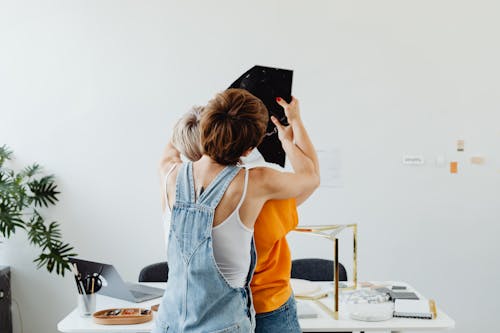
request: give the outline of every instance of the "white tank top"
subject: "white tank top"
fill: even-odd
[[[216,263],[221,273],[230,286],[234,288],[241,288],[245,286],[251,260],[250,255],[253,230],[245,226],[242,222],[239,215],[239,210],[245,198],[248,184],[248,169],[245,168],[245,175],[244,186],[241,198],[235,209],[222,223],[212,228],[213,252]],[[166,186],[168,177],[174,169],[176,165],[174,165],[167,173],[165,177],[165,195],[166,201],[165,205],[164,218],[165,234],[167,239],[169,234],[171,219],[171,211],[168,202],[168,194]]]

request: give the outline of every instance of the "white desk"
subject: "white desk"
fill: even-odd
[[[397,332],[409,330],[414,331],[434,331],[454,328],[455,322],[438,308],[438,313],[437,318],[432,320],[418,319],[395,318],[381,322],[366,322],[349,319],[349,313],[346,312],[345,307],[340,304],[340,309],[339,320],[335,320],[319,306],[315,303],[311,301],[299,301],[302,302],[309,302],[311,306],[317,311],[319,317],[308,319],[300,319],[299,322],[303,332],[366,331],[390,331]],[[57,327],[60,332],[75,333],[95,333],[99,332],[106,333],[133,332],[150,332],[154,321],[137,325],[101,325],[95,324],[91,318],[81,318],[75,309],[59,322]],[[139,307],[148,308],[152,305],[159,303],[160,299],[156,299],[141,303],[133,303],[104,296],[98,295],[96,305],[96,311],[108,308],[125,307]],[[392,284],[402,285],[406,285],[408,289],[414,291],[420,296],[422,296],[407,284],[400,282],[395,282]],[[163,283],[147,283],[147,285],[164,287]],[[333,299],[325,299],[324,301],[331,305],[333,304]],[[437,303],[439,306],[439,299]]]

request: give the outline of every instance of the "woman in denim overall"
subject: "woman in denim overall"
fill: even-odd
[[[179,152],[171,142],[167,146],[161,166],[162,173],[176,165],[178,166],[168,182],[168,197],[175,198],[172,209],[168,248],[169,277],[156,319],[155,333],[173,332],[178,333],[205,332],[209,333],[234,332],[253,332],[255,326],[254,313],[249,285],[255,265],[255,250],[252,238],[249,254],[245,258],[250,264],[239,272],[247,277],[242,287],[232,287],[221,273],[214,256],[212,239],[215,222],[223,221],[224,212],[231,208],[239,189],[237,185],[242,183],[242,169],[236,165],[240,157],[249,154],[261,141],[267,126],[267,109],[256,97],[241,89],[229,89],[217,95],[204,109],[200,123],[201,140],[203,151],[202,159],[194,163],[182,163]],[[295,172],[285,173],[268,168],[244,169],[245,185],[248,178],[248,190],[243,197],[241,208],[236,207],[241,223],[251,230],[262,207],[267,200],[294,197],[319,187],[319,177],[311,160],[293,142],[293,129],[280,124],[275,117],[272,122],[277,126],[279,138]],[[289,118],[298,110],[298,105],[286,105],[285,112]],[[200,189],[200,183],[206,187],[196,196],[195,186]],[[217,209],[221,200],[224,205]]]
[[[249,285],[255,264],[255,253],[253,241],[251,248],[251,263],[245,287],[241,288],[232,288],[220,273],[214,259],[211,234],[215,208],[216,208],[228,186],[242,168],[235,166],[226,166],[217,176],[203,193],[196,199],[195,194],[191,162],[182,164],[177,177],[176,186],[176,198],[172,213],[172,219],[168,245],[169,278],[159,311],[155,332],[252,332],[254,328],[254,316]],[[199,322],[203,322],[203,329],[198,328]]]

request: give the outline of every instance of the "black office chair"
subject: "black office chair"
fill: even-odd
[[[305,259],[297,259],[292,261],[291,278],[303,279],[313,281],[333,281],[334,267],[334,262],[330,260],[314,258],[309,258]],[[347,273],[345,267],[339,262],[339,281],[347,281]]]
[[[169,270],[167,261],[158,263],[152,264],[145,267],[140,271],[139,278],[139,282],[167,282],[168,278],[168,274]]]
[[[308,258],[306,259],[297,259],[292,261],[292,267],[291,276],[292,278],[309,280],[312,281],[333,281],[334,269],[334,261],[330,260],[314,258]],[[339,281],[347,281],[347,273],[344,266],[339,262]],[[353,333],[351,332],[339,332],[342,333]],[[328,333],[334,333],[332,332],[325,332]]]

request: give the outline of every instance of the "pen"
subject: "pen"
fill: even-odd
[[[84,286],[83,281],[81,279],[81,275],[78,270],[77,267],[76,263],[73,263],[74,267],[77,277],[77,279],[80,285],[81,291],[82,289],[82,294],[87,294],[87,293]]]
[[[295,230],[295,231],[302,232],[313,232],[313,229],[307,228],[298,228],[296,229]]]
[[[79,294],[83,294],[83,291],[80,286],[78,276],[78,272],[74,266],[72,265],[70,265],[70,268],[74,275],[75,280]]]
[[[429,299],[429,306],[434,319],[437,317],[437,312],[436,305],[435,301],[431,299],[430,301]]]

